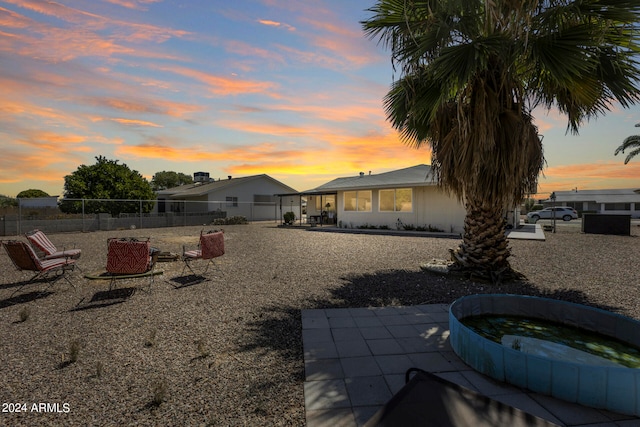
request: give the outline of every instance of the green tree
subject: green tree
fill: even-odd
[[[631,150],[625,159],[624,164],[626,164],[633,158],[640,153],[640,135],[633,135],[626,138],[620,146],[615,151],[614,155],[618,155],[620,153],[624,154],[625,150],[631,149]],[[640,127],[640,122],[634,126]]]
[[[18,193],[17,198],[32,198],[45,197],[49,197],[51,196],[47,193],[41,190],[37,189],[27,189],[29,190],[20,191],[22,192]]]
[[[4,195],[0,195],[0,207],[11,207],[18,206],[18,202],[16,198],[12,198]]]
[[[154,174],[151,181],[151,186],[154,191],[164,190],[165,189],[180,186],[180,185],[193,183],[193,180],[191,176],[183,173],[179,173],[172,171],[162,171]]]
[[[139,200],[145,201],[142,205],[142,211],[146,213],[153,209],[154,202],[150,201],[154,199],[155,195],[148,181],[138,172],[129,168],[126,164],[118,164],[118,160],[110,160],[102,156],[98,156],[96,164],[90,166],[82,165],[72,174],[65,176],[64,193],[65,199],[95,199],[85,201],[84,213],[99,213],[104,212],[116,215],[123,213],[136,213],[140,211],[140,205]],[[82,213],[82,202],[74,200],[61,200],[60,209],[66,213]]]
[[[504,211],[520,203],[526,195],[535,192],[539,175],[544,165],[542,141],[531,114],[535,107],[556,108],[568,117],[568,130],[575,133],[584,121],[605,113],[616,100],[624,108],[639,101],[640,68],[634,57],[638,52],[637,34],[640,17],[640,1],[629,0],[377,0],[369,20],[362,22],[365,33],[390,48],[394,67],[401,72],[384,99],[386,115],[405,143],[418,147],[430,146],[432,166],[440,185],[464,202],[467,211],[463,241],[451,254],[454,267],[473,276],[496,282],[521,276],[511,268],[508,259],[510,254],[505,235]]]

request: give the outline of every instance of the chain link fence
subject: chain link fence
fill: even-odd
[[[282,218],[281,207],[272,202],[253,203],[249,202],[166,200],[98,199],[61,199],[56,206],[40,206],[31,199],[18,199],[19,203],[17,207],[0,207],[0,235],[5,236],[19,235],[36,228],[49,233],[62,232],[130,229],[201,225],[210,224],[216,220],[225,218],[244,217],[248,222],[261,221],[277,221]],[[79,213],[65,213],[71,211]]]

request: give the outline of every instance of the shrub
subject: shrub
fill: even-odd
[[[284,213],[283,217],[286,224],[293,224],[294,220],[295,222],[296,217],[294,212],[289,211],[289,212]]]
[[[425,226],[420,226],[416,227],[417,232],[418,231],[435,232],[444,232],[444,230],[433,226],[432,227],[430,223],[429,225]]]
[[[216,219],[211,222],[211,225],[229,225],[248,224],[248,221],[246,217],[242,216],[231,216],[233,217],[224,218],[220,218]]]

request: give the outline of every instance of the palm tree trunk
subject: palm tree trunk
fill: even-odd
[[[464,273],[471,278],[489,281],[496,284],[506,280],[522,279],[522,275],[512,270],[508,260],[510,253],[505,233],[506,221],[504,214],[504,210],[500,207],[489,206],[483,202],[467,199],[463,241],[457,249],[451,251],[452,260],[454,264],[452,270]]]

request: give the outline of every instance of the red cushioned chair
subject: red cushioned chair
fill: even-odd
[[[111,290],[117,277],[122,277],[139,275],[145,273],[150,272],[150,286],[153,282],[154,278],[153,268],[154,269],[157,256],[157,250],[151,248],[149,238],[145,240],[140,240],[133,238],[109,238],[106,271],[113,276],[109,286]]]
[[[194,276],[203,276],[207,272],[209,267],[213,264],[214,259],[224,255],[225,251],[224,244],[224,232],[221,230],[215,230],[205,233],[201,230],[198,249],[190,250],[186,250],[186,247],[183,247],[183,256],[184,266],[181,274],[184,275],[185,270],[188,268]],[[205,260],[206,263],[202,270],[198,273],[196,273],[190,264],[197,260]]]
[[[44,259],[67,258],[78,259],[81,254],[81,249],[66,249],[58,250],[57,248],[42,231],[35,229],[25,234],[31,245],[44,253]]]
[[[40,259],[31,246],[21,241],[9,240],[1,243],[16,268],[21,271],[30,271],[36,273],[25,285],[30,283],[40,278],[46,280],[49,284],[47,288],[51,286],[57,279],[64,278],[75,290],[75,286],[66,275],[67,271],[72,271],[75,267],[75,260],[70,258]]]

